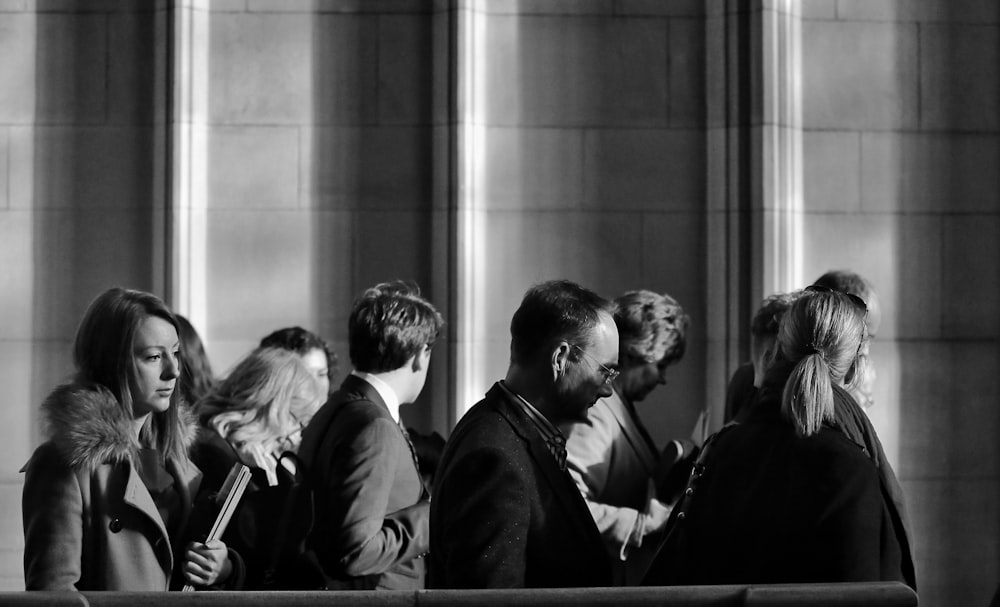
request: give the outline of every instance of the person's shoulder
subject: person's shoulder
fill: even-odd
[[[861,446],[854,442],[838,429],[824,424],[818,433],[799,442],[799,449],[802,462],[810,467],[817,474],[828,478],[843,479],[856,476],[870,477],[877,480],[876,469]]]

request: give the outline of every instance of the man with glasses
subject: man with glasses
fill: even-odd
[[[551,281],[530,288],[511,322],[511,359],[506,378],[498,383],[463,417],[451,435],[439,465],[431,506],[431,544],[430,587],[444,588],[547,587],[608,586],[611,582],[611,570],[598,530],[578,489],[566,469],[566,441],[558,425],[587,419],[587,411],[600,398],[611,395],[611,383],[618,374],[618,334],[613,317],[613,304],[587,289],[569,281]]]
[[[615,585],[637,585],[642,579],[655,551],[659,534],[664,528],[670,511],[667,504],[673,497],[663,489],[658,496],[656,480],[664,478],[674,462],[685,454],[685,446],[679,441],[672,441],[662,456],[634,405],[645,399],[656,388],[667,383],[667,370],[682,359],[685,351],[689,319],[678,302],[668,295],[646,290],[628,291],[617,299],[614,318],[619,334],[620,375],[615,373],[613,392],[589,409],[587,419],[566,426],[569,469],[601,533],[613,565]],[[686,479],[688,468],[680,478]]]

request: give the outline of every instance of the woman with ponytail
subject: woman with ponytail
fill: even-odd
[[[836,396],[858,373],[858,352],[865,338],[866,305],[858,297],[811,286],[796,299],[779,325],[777,358],[768,373],[745,422],[727,426],[708,442],[692,476],[684,499],[675,508],[668,527],[668,535],[645,581],[657,585],[902,581],[915,588],[910,556],[892,508],[887,506],[878,473],[863,449],[836,426]]]

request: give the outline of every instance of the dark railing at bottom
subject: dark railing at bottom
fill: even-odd
[[[750,585],[608,588],[383,591],[379,592],[352,591],[346,592],[198,592],[194,593],[102,592],[0,592],[0,607],[133,607],[179,607],[184,606],[207,607],[355,607],[366,606],[389,607],[505,607],[510,605],[540,607],[613,607],[628,606],[651,607],[783,607],[800,606],[823,607],[916,607],[918,597],[910,588],[896,581],[834,584]]]

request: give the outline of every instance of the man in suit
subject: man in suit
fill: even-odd
[[[413,288],[403,283],[384,283],[367,290],[355,303],[349,319],[349,351],[354,370],[307,425],[299,451],[316,498],[316,522],[306,547],[315,553],[331,589],[415,589],[424,587],[425,556],[429,543],[428,524],[429,504],[409,438],[399,418],[399,406],[416,400],[425,382],[433,344],[443,324],[440,313]]]
[[[601,399],[589,411],[587,420],[565,426],[569,470],[584,498],[605,541],[614,569],[614,585],[639,585],[659,543],[655,540],[666,524],[670,509],[662,500],[669,501],[672,496],[657,494],[656,480],[663,476],[669,466],[684,455],[686,448],[680,441],[671,441],[669,455],[661,455],[636,410],[635,403],[644,399],[658,386],[666,383],[666,371],[684,356],[689,318],[673,297],[645,290],[627,292],[617,299],[614,319],[619,333],[621,374],[613,381],[613,393]]]
[[[587,411],[598,399],[611,393],[610,385],[617,373],[618,336],[612,315],[614,305],[588,290],[569,281],[550,281],[529,289],[511,322],[511,361],[505,380],[498,382],[459,422],[448,441],[438,469],[431,510],[431,557],[430,586],[444,588],[547,587],[610,586],[611,569],[598,531],[582,497],[565,468],[565,440],[557,425],[586,418]]]

